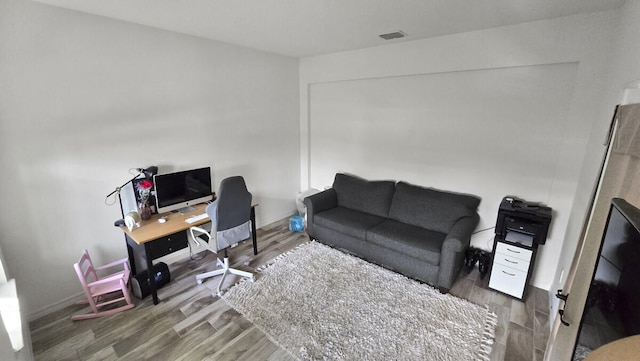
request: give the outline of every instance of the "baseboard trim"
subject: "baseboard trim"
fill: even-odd
[[[58,311],[64,308],[72,305],[82,300],[86,297],[83,292],[78,293],[78,294],[65,298],[47,306],[33,312],[30,312],[27,316],[27,320],[30,322],[54,312]]]

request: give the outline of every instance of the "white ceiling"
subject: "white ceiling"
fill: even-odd
[[[406,41],[576,14],[601,11],[619,7],[626,0],[108,0],[35,0],[42,3],[172,31],[211,39],[294,57],[301,57],[376,46],[401,41]],[[410,35],[404,39],[387,41],[381,39],[377,35],[400,30]]]

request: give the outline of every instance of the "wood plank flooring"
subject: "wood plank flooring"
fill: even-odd
[[[201,285],[196,284],[195,275],[215,268],[215,255],[210,253],[200,260],[192,260],[188,257],[170,264],[171,282],[158,291],[161,302],[154,306],[150,296],[142,300],[136,299],[136,308],[114,315],[91,320],[71,321],[69,315],[83,311],[83,306],[70,306],[30,322],[31,335],[35,360],[165,360],[169,361],[214,360],[294,360],[291,356],[268,339],[265,334],[214,294],[220,277],[207,280]],[[491,361],[543,360],[549,328],[547,292],[531,287],[524,303],[487,289],[488,277],[480,279],[477,268],[469,274],[460,276],[451,291],[452,294],[479,304],[488,304],[499,318]],[[287,231],[288,221],[283,220],[258,230],[259,255],[253,256],[251,241],[229,250],[232,266],[252,271],[308,240],[307,234]],[[238,279],[229,275],[223,288],[230,286]]]

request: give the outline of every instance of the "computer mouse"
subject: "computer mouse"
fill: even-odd
[[[164,218],[159,218],[158,221],[160,223],[165,223],[166,221],[166,219]]]

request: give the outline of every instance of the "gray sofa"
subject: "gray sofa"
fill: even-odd
[[[462,267],[471,236],[479,220],[477,209],[480,199],[474,196],[459,194],[421,187],[404,182],[384,181],[369,181],[349,175],[337,173],[332,188],[305,198],[304,202],[307,208],[307,231],[310,238],[355,255],[364,259],[434,286],[444,293],[448,292]]]

